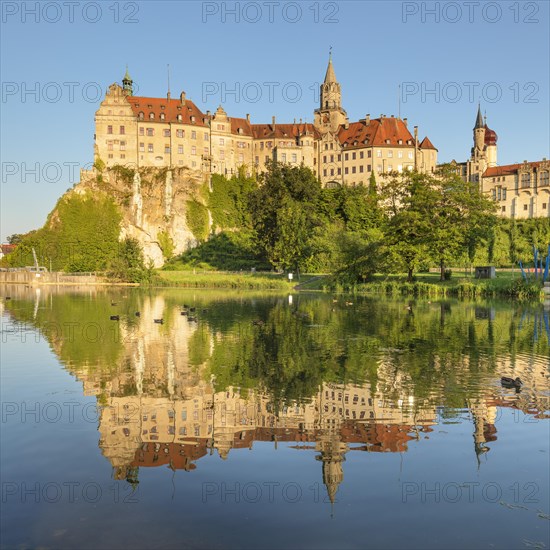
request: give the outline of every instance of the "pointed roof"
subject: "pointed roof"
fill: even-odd
[[[474,129],[482,128],[484,127],[484,123],[483,118],[481,113],[480,104],[478,104],[478,111],[476,119],[476,123]]]
[[[123,76],[123,81],[128,80],[126,81],[130,81],[132,80],[129,74],[128,67],[126,64],[126,71],[124,77]]]
[[[329,60],[325,77],[324,81],[325,85],[327,83],[335,83],[337,82],[332,62],[332,53],[330,53],[329,56]]]
[[[422,149],[432,149],[437,150],[433,145],[427,136],[421,141],[421,142],[419,146]]]

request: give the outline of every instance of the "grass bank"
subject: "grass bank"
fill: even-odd
[[[407,282],[405,275],[393,275],[389,276],[377,275],[370,283],[344,284],[333,277],[326,277],[321,280],[315,281],[315,287],[307,290],[323,290],[329,292],[346,292],[366,294],[384,294],[394,296],[408,296],[478,298],[511,298],[521,300],[543,300],[543,294],[541,282],[533,282],[525,283],[518,273],[500,272],[495,279],[477,279],[470,277],[454,277],[446,281],[440,281],[438,274],[432,273],[421,274],[415,277],[414,282]]]
[[[285,275],[280,274],[258,273],[203,272],[197,274],[190,271],[158,271],[153,286],[170,287],[197,288],[223,288],[255,290],[275,290],[288,291],[293,289],[294,285],[290,283],[286,280]]]

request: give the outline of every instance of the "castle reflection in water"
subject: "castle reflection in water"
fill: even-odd
[[[344,478],[343,464],[349,452],[401,453],[408,450],[409,444],[426,438],[440,420],[442,396],[448,390],[438,385],[430,395],[419,396],[406,369],[398,368],[399,349],[379,348],[376,354],[376,381],[321,381],[313,395],[297,400],[277,400],[271,391],[260,384],[244,389],[228,384],[220,384],[210,365],[210,359],[216,347],[239,346],[243,335],[238,331],[224,332],[206,319],[192,323],[159,293],[140,297],[138,306],[142,315],[130,323],[118,323],[121,350],[110,369],[91,368],[86,362],[70,361],[67,367],[83,382],[85,394],[97,396],[100,407],[99,426],[101,451],[112,465],[115,478],[138,482],[140,468],[164,466],[176,470],[190,471],[200,467],[200,458],[217,453],[224,460],[240,449],[252,449],[255,442],[292,443],[292,449],[310,451],[321,464],[323,481],[331,502]],[[461,419],[472,423],[472,452],[480,458],[497,438],[496,423],[500,407],[515,408],[539,418],[546,418],[549,406],[548,383],[548,366],[533,362],[528,353],[512,355],[489,352],[493,384],[487,384],[487,376],[470,392],[460,411]],[[496,374],[522,378],[530,390],[519,393],[500,387]],[[459,373],[468,371],[469,354],[464,354],[454,370]],[[191,347],[191,341],[202,340],[204,349],[199,361]],[[433,354],[434,370],[446,369],[442,357],[436,349]],[[53,349],[61,355],[60,342],[52,342]],[[484,315],[476,311],[476,323],[482,323]],[[169,322],[161,324],[152,320],[169,317]],[[247,330],[251,330],[251,320],[245,320]],[[303,314],[310,327],[316,326]]]

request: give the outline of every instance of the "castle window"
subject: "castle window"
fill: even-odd
[[[184,136],[184,130],[176,130],[176,137],[179,138],[183,138]]]
[[[149,143],[148,146],[148,151],[149,153],[153,153],[154,152],[153,145],[154,144]]]
[[[220,146],[224,146],[225,144],[224,138],[219,138],[219,144]]]
[[[378,172],[382,172],[383,168],[382,165],[377,165],[377,170]]]
[[[209,135],[208,133],[204,133],[204,141],[208,141],[209,139]]]
[[[331,176],[334,176],[334,170],[332,167],[331,172]]]
[[[361,151],[360,154],[360,159],[363,159],[364,157],[364,151]]]
[[[403,142],[400,138],[398,141],[399,146],[400,144],[401,146]]]
[[[160,117],[161,120],[165,120],[165,115],[166,114],[162,113],[161,112]]]
[[[502,188],[502,200],[506,200],[506,196],[507,192],[506,188]]]
[[[523,173],[521,177],[521,183],[522,187],[530,187],[531,177],[530,178],[530,173]]]
[[[324,169],[323,172],[323,174],[326,178],[327,174],[327,169]]]
[[[191,149],[191,153],[192,155],[196,155],[196,148],[194,145]]]
[[[178,148],[178,154],[183,154],[184,151],[183,146],[184,145],[179,145]]]
[[[381,158],[382,156],[382,152],[380,149],[376,151],[377,157],[377,158]]]
[[[330,155],[330,161],[331,163],[334,162],[334,155]]]
[[[370,158],[371,158],[372,154],[372,152],[373,151],[369,150],[367,152],[367,157]]]
[[[349,168],[347,166],[345,169],[345,172],[344,172],[347,176],[349,172]]]
[[[143,136],[144,134],[144,129],[145,128],[141,127],[139,129],[139,135]]]
[[[524,211],[527,211],[528,210],[528,206],[526,203],[524,206]]]
[[[353,152],[352,155],[352,160],[356,160],[356,152]]]
[[[208,147],[204,147],[204,149],[203,150],[205,155],[208,155],[209,153],[209,149]]]
[[[502,212],[505,212],[506,210],[506,206],[502,206],[501,209]]]
[[[371,166],[369,163],[367,166],[367,171],[370,172],[371,172]]]
[[[547,203],[542,203],[542,209],[546,209],[547,207]]]
[[[393,169],[393,167],[390,163],[387,168],[387,171],[391,172]]]
[[[144,113],[140,111],[138,115],[138,118],[141,120],[143,120],[144,116]]]
[[[109,125],[107,128],[107,133],[109,134],[113,134],[113,129],[112,125]]]
[[[359,172],[362,173],[364,172],[364,167],[362,164],[359,168]]]
[[[125,133],[125,126],[120,126],[119,129],[119,133],[122,135],[126,134]]]
[[[196,139],[196,131],[192,131],[191,134],[191,139]]]
[[[393,158],[393,151],[389,150],[387,154],[388,158]]]
[[[493,189],[492,192],[492,196],[493,200],[496,200],[496,189]]]
[[[154,118],[154,114],[152,111],[149,115],[149,119],[153,120]]]
[[[540,173],[540,186],[548,186],[549,184],[549,172],[547,171],[543,171],[541,172]]]
[[[238,159],[240,163],[243,163],[244,161],[244,156],[241,152],[239,155],[239,159]]]
[[[403,168],[402,164],[400,164],[397,166],[397,170],[400,174],[401,173]]]
[[[497,192],[498,201],[499,200],[503,199],[502,198],[502,191],[500,187],[498,187]]]
[[[408,157],[409,159],[413,159],[413,152],[408,152]]]
[[[108,157],[110,159],[114,158],[113,157],[113,154],[109,154]]]
[[[337,171],[337,172],[340,177],[341,173],[341,168],[338,168]]]
[[[195,123],[196,118],[195,116],[191,116],[191,122],[194,123]]]
[[[390,139],[386,139],[385,142],[386,144],[390,144]]]
[[[120,149],[121,151],[126,150],[126,143],[125,141],[121,141],[120,144]]]
[[[182,115],[180,114],[177,115],[177,119],[180,123],[182,120]]]
[[[171,153],[170,152],[170,147],[169,145],[165,145],[164,152],[167,154]]]
[[[108,151],[112,151],[113,149],[113,143],[109,141],[107,145],[108,145]]]
[[[145,152],[145,150],[144,143],[139,143],[139,151],[141,152]]]
[[[164,137],[170,137],[171,133],[170,135],[170,129],[164,129],[163,133]]]
[[[152,128],[147,128],[147,136],[154,136],[154,129]]]
[[[403,151],[399,150],[401,151],[398,151],[398,158],[403,158]]]
[[[296,154],[292,154],[292,162],[295,163],[297,162],[297,156]]]
[[[354,165],[352,168],[352,173],[355,174],[356,172],[356,168]]]

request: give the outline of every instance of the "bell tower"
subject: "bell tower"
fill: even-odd
[[[130,76],[128,71],[128,67],[126,67],[126,71],[122,81],[123,85],[123,90],[124,94],[128,96],[132,96],[133,94],[133,81]]]
[[[320,87],[320,107],[314,111],[314,126],[322,133],[331,132],[336,133],[340,125],[345,124],[348,119],[346,112],[342,107],[341,102],[341,86],[336,78],[332,61],[332,52],[330,52],[328,64],[324,81]]]

